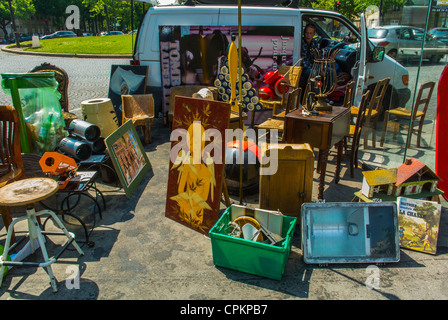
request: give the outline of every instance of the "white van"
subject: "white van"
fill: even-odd
[[[363,15],[360,29],[344,16],[336,12],[318,9],[274,6],[249,5],[241,7],[241,26],[244,68],[255,84],[267,71],[274,70],[281,64],[294,65],[300,58],[302,31],[306,24],[311,22],[315,25],[322,44],[329,48],[341,49],[336,57],[338,71],[347,73],[351,79],[357,82],[357,92],[354,102],[359,101],[363,89],[372,87],[380,80],[386,77],[391,77],[389,89],[383,103],[384,108],[404,106],[410,98],[410,91],[408,87],[408,71],[396,61],[384,55],[384,49],[376,47],[368,40]],[[153,93],[156,103],[156,112],[165,114],[168,110],[167,99],[171,86],[191,84],[213,85],[221,66],[220,59],[225,56],[232,36],[238,34],[238,5],[223,5],[223,1],[204,0],[209,3],[214,2],[220,5],[180,5],[156,6],[149,8],[139,28],[131,64],[148,66],[147,93]]]

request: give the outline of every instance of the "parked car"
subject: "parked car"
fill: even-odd
[[[108,35],[123,35],[123,32],[119,31],[110,31]]]
[[[397,60],[403,60],[415,58],[420,58],[422,42],[425,35],[425,29],[409,26],[400,26],[394,25],[392,26],[381,26],[370,28],[368,30],[368,38],[377,46],[381,46],[385,47],[387,55]],[[429,59],[433,62],[438,62],[444,55],[448,53],[448,48],[446,44],[433,38],[430,34],[426,34],[425,42],[423,50],[423,59]]]
[[[446,44],[448,44],[448,28],[433,28],[427,33],[437,40]]]
[[[32,35],[28,35],[22,34],[20,35],[19,36],[19,42],[31,41],[32,39]],[[12,38],[12,42],[15,42],[15,38]]]
[[[54,33],[49,35],[46,35],[41,38],[42,40],[49,39],[60,38],[77,37],[77,36],[74,32],[70,31],[58,31]]]

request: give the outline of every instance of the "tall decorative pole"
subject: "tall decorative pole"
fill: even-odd
[[[236,47],[235,42],[233,38],[229,48],[228,58],[229,66],[230,84],[231,92],[230,101],[232,105],[238,104],[239,116],[239,128],[241,129],[240,134],[243,130],[242,109],[242,83],[241,79],[242,75],[242,62],[241,49],[241,0],[238,0],[238,48]],[[239,189],[240,205],[243,201],[243,194],[242,190],[243,184],[243,166],[244,160],[243,141],[244,137],[243,136],[239,138],[239,157],[240,173]],[[236,93],[236,88],[237,78],[239,87],[238,90],[239,94],[237,100]]]

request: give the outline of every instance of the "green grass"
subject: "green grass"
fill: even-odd
[[[133,35],[100,36],[86,37],[65,38],[40,40],[41,48],[33,48],[29,47],[23,49],[26,51],[57,53],[82,54],[121,54],[128,55],[133,53],[133,44],[135,43],[136,35]],[[31,42],[24,42],[23,45],[31,44]]]

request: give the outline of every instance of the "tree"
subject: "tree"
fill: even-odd
[[[92,17],[98,17],[102,25],[103,31],[106,26],[104,25],[105,15],[105,4],[107,7],[108,15],[111,22],[114,17],[120,26],[120,29],[125,30],[125,25],[128,30],[131,26],[131,5],[130,1],[98,0],[82,0],[83,5],[89,9],[90,15]],[[134,1],[133,8],[134,6],[134,20],[133,27],[138,26],[141,19],[143,15],[143,8],[146,4]]]
[[[24,19],[28,19],[35,14],[35,8],[32,0],[12,0],[11,2],[15,18]],[[0,2],[0,27],[4,33],[6,38],[8,34],[6,29],[7,25],[11,23],[11,16],[8,1],[4,0]]]
[[[359,17],[361,13],[365,12],[366,8],[370,5],[375,5],[379,8],[381,8],[380,17],[386,12],[391,11],[393,6],[397,6],[402,7],[406,1],[411,1],[409,0],[365,0],[367,1],[359,0],[345,0],[340,2],[340,8],[339,12],[348,18],[353,21]],[[334,5],[337,0],[301,0],[301,6],[306,6],[323,9],[334,10]]]
[[[431,234],[432,236],[432,228],[437,225],[438,222],[440,218],[440,213],[437,209],[432,203],[428,202],[424,202],[421,206],[416,206],[414,209],[418,216],[422,218],[426,221],[426,230],[430,236]]]

